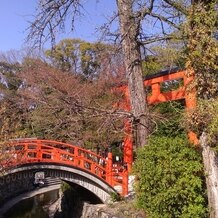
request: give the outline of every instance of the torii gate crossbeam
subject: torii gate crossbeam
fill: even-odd
[[[195,90],[190,86],[194,78],[193,74],[189,76],[186,70],[172,70],[170,71],[163,71],[154,75],[150,75],[144,78],[144,86],[148,88],[149,86],[151,90],[146,100],[150,104],[157,104],[159,103],[184,99],[185,101],[186,110],[189,111],[194,108],[195,108],[196,104],[196,94]],[[133,148],[132,129],[130,121],[125,121],[125,128],[126,136],[124,140],[124,162],[126,162],[128,166],[128,171],[131,171],[133,160]],[[118,103],[118,107],[125,110],[129,111],[131,110],[129,93],[127,85],[121,85],[117,90],[124,93],[124,100]],[[166,83],[172,81],[176,81],[174,80],[181,81],[181,85],[177,89],[164,92],[161,89],[162,83]],[[198,140],[196,136],[193,132],[189,132],[189,137],[194,144],[198,144]]]

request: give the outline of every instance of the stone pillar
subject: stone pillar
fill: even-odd
[[[203,133],[200,140],[200,144],[203,150],[202,149],[202,154],[204,166],[205,175],[206,179],[207,190],[208,202],[209,208],[210,218],[217,218],[218,216],[218,175],[217,156],[214,150],[213,151],[209,145],[208,145],[206,133]]]

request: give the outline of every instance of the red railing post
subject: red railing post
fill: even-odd
[[[58,149],[53,149],[52,152],[51,159],[53,159],[53,161],[58,161],[56,162],[61,161],[61,157],[60,152]]]
[[[23,159],[26,161],[28,161],[28,152],[29,152],[28,148],[28,144],[26,143],[25,142],[24,146]]]
[[[37,142],[37,153],[36,158],[37,156],[37,160],[39,163],[42,159],[42,156],[41,143]]]
[[[82,167],[84,169],[85,168],[84,163],[84,153],[82,151],[80,161],[80,167]]]
[[[91,172],[94,174],[96,174],[95,170],[95,166],[96,167],[94,162],[92,162],[91,165]]]
[[[125,166],[122,174],[123,179],[122,177],[122,196],[124,196],[128,195],[128,172],[126,168]]]
[[[77,165],[78,167],[78,156],[79,152],[78,154],[78,148],[75,147],[74,150],[74,161],[73,161],[76,167]]]
[[[112,157],[113,159],[112,153],[110,148],[108,153],[107,160],[107,165],[106,176],[107,174],[106,180],[111,186],[112,184],[112,173],[113,161]]]

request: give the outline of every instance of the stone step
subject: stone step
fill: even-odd
[[[41,184],[41,187],[46,187],[56,185],[60,185],[62,182],[62,180],[58,178],[54,177],[47,177],[43,180],[44,184]]]
[[[45,183],[48,184],[52,184],[57,183],[55,184],[59,184],[63,181],[59,178],[55,177],[46,177],[44,180]]]

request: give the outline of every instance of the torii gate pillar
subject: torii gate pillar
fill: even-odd
[[[144,86],[150,86],[152,93],[148,96],[147,100],[148,104],[155,104],[163,102],[172,101],[183,99],[185,99],[186,112],[189,112],[196,107],[196,93],[195,89],[191,87],[191,83],[194,78],[194,73],[188,74],[188,72],[184,70],[182,71],[174,70],[176,71],[169,71],[161,72],[157,74],[147,76],[144,81]],[[132,168],[133,158],[133,147],[132,130],[132,126],[130,121],[126,120],[124,124],[125,132],[126,135],[124,141],[124,161],[127,165],[128,169],[128,172],[130,172]],[[175,80],[179,80],[183,80],[183,85],[179,87],[179,88],[175,90],[171,90],[167,92],[161,92],[161,83]],[[124,85],[118,88],[122,92],[123,92],[125,97],[123,101],[119,103],[119,107],[127,111],[131,111],[130,110],[129,94],[127,85]],[[188,135],[191,142],[196,145],[199,142],[195,133],[191,131],[188,134]]]
[[[188,76],[185,73],[184,78],[184,86],[186,87],[185,98],[186,109],[187,113],[191,112],[192,110],[196,108],[197,103],[196,96],[196,90],[194,88],[190,87],[192,82],[194,79],[193,72],[192,75]],[[188,134],[190,142],[196,145],[200,142],[199,141],[196,134],[192,131],[189,131]]]

